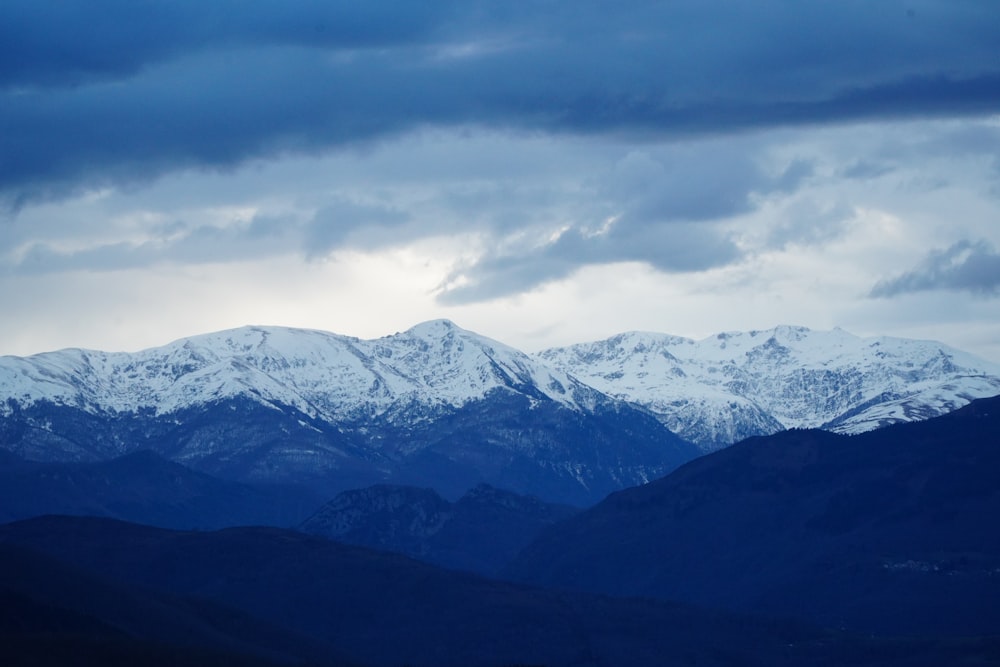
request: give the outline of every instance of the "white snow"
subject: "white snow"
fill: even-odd
[[[817,331],[786,325],[763,331],[721,333],[699,341],[659,333],[629,332],[605,340],[548,350],[532,356],[439,319],[390,336],[368,341],[315,330],[253,326],[196,336],[132,354],[70,349],[24,357],[0,356],[0,409],[9,413],[8,398],[22,405],[44,400],[102,413],[149,411],[162,415],[220,399],[243,396],[267,405],[290,405],[309,416],[332,422],[405,419],[478,399],[495,390],[521,392],[536,401],[553,400],[572,409],[590,411],[607,394],[646,406],[672,430],[710,450],[750,435],[795,427],[821,427],[852,434],[897,421],[923,419],[961,407],[973,399],[1000,394],[1000,366],[935,342],[893,338],[859,338],[843,330]]]
[[[25,357],[0,357],[0,399],[13,398],[24,404],[42,400],[81,407],[96,412],[134,412],[145,407],[165,415],[193,405],[236,396],[248,396],[262,403],[291,405],[308,415],[331,419],[380,416],[401,405],[458,406],[498,388],[534,385],[543,396],[575,409],[583,408],[595,392],[561,372],[551,370],[518,351],[444,321],[432,321],[395,335],[368,341],[319,331],[274,327],[247,327],[192,337],[132,354],[71,349]]]
[[[889,423],[933,416],[960,407],[973,399],[1000,394],[1000,366],[936,342],[883,337],[862,339],[841,329],[814,331],[803,327],[781,326],[769,330],[721,333],[698,341],[658,333],[628,332],[605,340],[542,351],[536,357],[608,394],[646,406],[675,431],[709,449],[730,443],[749,432],[772,432],[782,428],[830,426],[832,430],[855,433]],[[875,405],[835,424],[829,424],[871,401]]]

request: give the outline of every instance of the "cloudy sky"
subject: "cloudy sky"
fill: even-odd
[[[192,335],[251,323],[307,327],[370,338],[441,317],[528,351],[640,329],[692,336],[789,324],[875,335],[935,338],[1000,362],[1000,4],[984,0],[523,0],[367,0],[217,0],[3,0],[0,17],[0,354],[26,354],[70,346],[130,351]]]

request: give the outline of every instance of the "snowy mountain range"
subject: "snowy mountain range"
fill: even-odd
[[[889,338],[861,339],[840,330],[817,332],[795,327],[720,335],[700,341],[652,333],[627,333],[602,341],[549,350],[532,356],[439,319],[384,338],[365,340],[318,331],[271,327],[249,327],[192,337],[132,354],[71,349],[25,357],[0,357],[0,448],[27,459],[46,461],[101,461],[146,448],[203,472],[246,482],[307,482],[327,494],[378,483],[424,485],[453,500],[480,483],[571,505],[595,502],[609,492],[656,478],[701,453],[747,437],[794,427],[820,427],[851,434],[894,422],[926,418],[958,408],[975,398],[1000,394],[1000,367],[937,343]]]
[[[764,435],[791,428],[819,428],[852,435],[894,423],[926,419],[952,411],[976,399],[1000,394],[1000,366],[936,342],[886,337],[860,338],[840,329],[816,331],[802,327],[780,326],[770,330],[722,333],[699,341],[657,333],[628,332],[600,341],[546,350],[535,356],[541,361],[611,395],[642,405],[657,415],[674,432],[709,452],[753,435]]]
[[[561,502],[590,503],[612,490],[653,479],[698,454],[694,447],[671,434],[648,412],[590,387],[514,349],[442,321],[431,321],[391,336],[369,341],[317,331],[270,327],[250,327],[197,336],[133,354],[72,349],[25,357],[0,357],[0,446],[25,458],[43,460],[104,460],[144,447],[198,470],[246,481],[311,481],[329,492],[381,482],[427,485],[452,498],[481,482]]]
[[[48,400],[97,412],[134,412],[145,409],[164,415],[209,400],[248,396],[263,404],[292,407],[313,418],[332,420],[380,417],[392,421],[418,403],[429,412],[465,404],[499,388],[527,390],[536,400],[549,400],[574,410],[591,409],[601,397],[600,393],[560,372],[547,368],[518,351],[462,329],[449,322],[441,320],[422,323],[401,334],[368,341],[319,331],[274,327],[249,327],[191,337],[133,354],[71,349],[24,358],[0,357],[0,393],[20,401]]]

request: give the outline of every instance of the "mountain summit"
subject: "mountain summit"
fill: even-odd
[[[497,389],[523,390],[542,400],[552,400],[575,410],[592,408],[597,392],[509,347],[460,328],[445,319],[420,324],[405,332],[369,341],[318,331],[276,327],[251,326],[192,337],[136,353],[111,353],[72,349],[20,358],[0,357],[0,389],[6,396],[28,402],[44,400],[80,407],[90,412],[151,410],[161,415],[208,401],[243,396],[262,404],[293,407],[310,416],[328,419],[359,415],[390,417],[403,406],[418,402],[429,409],[457,407]]]
[[[820,428],[846,434],[863,432],[894,423],[919,420],[947,413],[975,399],[1000,394],[1000,366],[936,342],[886,337],[860,338],[840,329],[819,332],[802,327],[780,326],[769,330],[721,333],[698,341],[664,334],[632,332],[593,342],[546,350],[536,355],[537,359],[611,395],[640,404],[654,413],[673,431],[709,452],[753,435],[765,435],[789,428]]]

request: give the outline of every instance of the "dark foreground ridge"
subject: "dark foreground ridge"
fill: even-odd
[[[811,429],[752,439],[689,463],[660,481],[614,494],[593,508],[549,529],[505,571],[510,578],[536,584],[620,595],[641,595],[749,612],[790,616],[825,626],[886,635],[961,636],[995,633],[1000,626],[1000,442],[1000,399],[981,399],[951,414],[923,422],[903,424],[849,438]]]
[[[342,664],[343,656],[363,665],[490,666],[521,664],[558,665],[811,665],[962,664],[963,659],[984,661],[998,649],[994,641],[884,641],[821,630],[792,621],[700,609],[681,604],[541,590],[439,569],[398,556],[335,543],[289,531],[261,528],[229,529],[216,532],[176,532],[102,519],[48,516],[0,527],[3,585],[7,619],[22,616],[25,608],[37,609],[35,629],[8,625],[3,629],[23,647],[44,632],[96,641],[112,630],[133,640],[163,642],[189,650],[235,645],[254,656],[320,664]],[[224,637],[218,641],[193,634],[170,638],[154,612],[165,610],[176,627],[206,627]],[[286,639],[297,636],[305,639],[289,648]],[[26,549],[46,556],[25,558]]]

